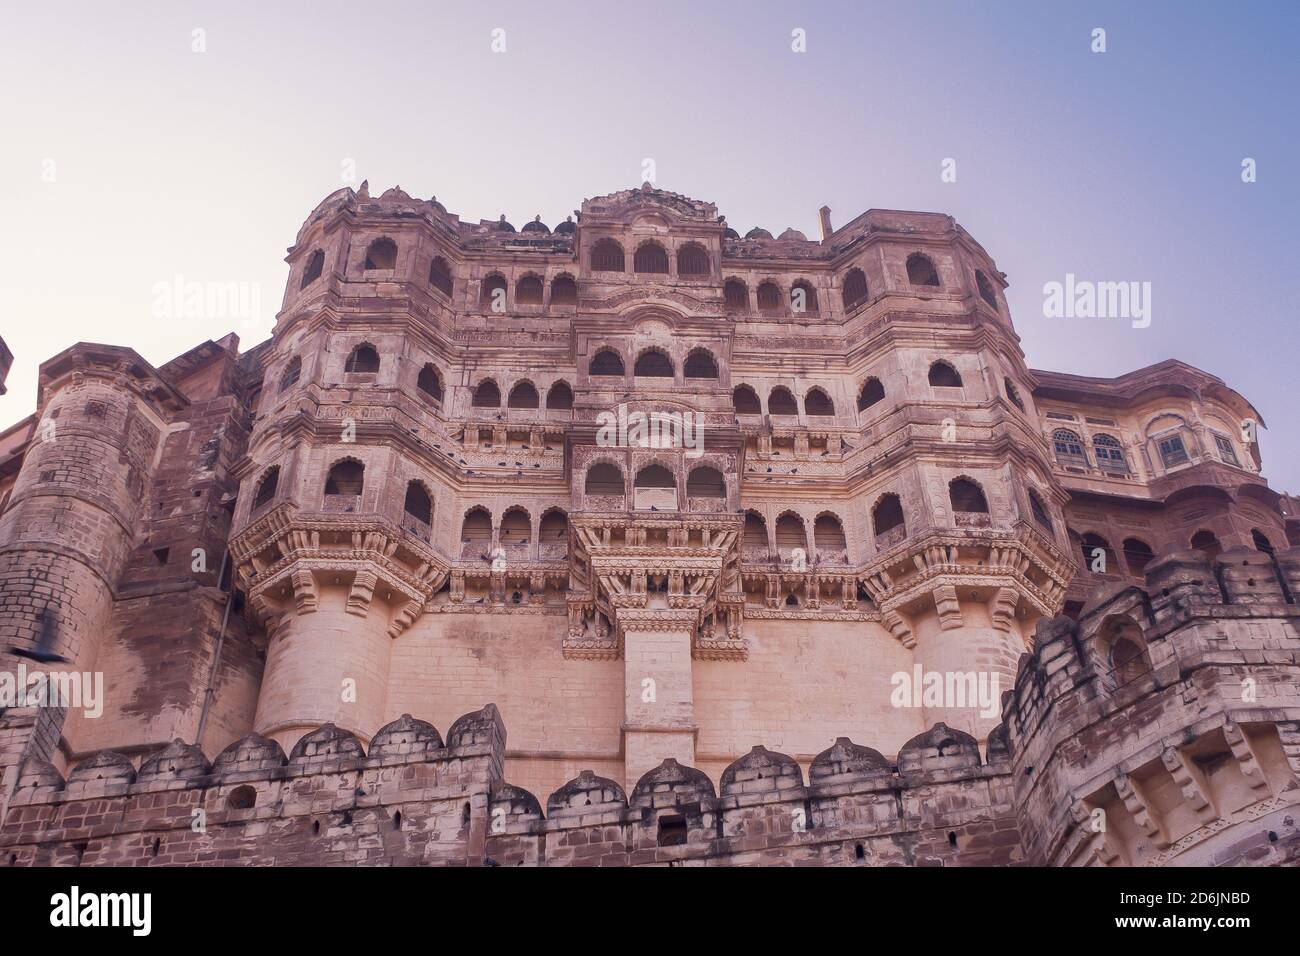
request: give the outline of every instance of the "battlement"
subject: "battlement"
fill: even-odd
[[[1266,862],[1295,861],[1300,849],[1295,810],[1300,800],[1300,610],[1294,600],[1300,580],[1300,548],[1274,555],[1236,547],[1208,561],[1201,552],[1173,551],[1154,560],[1146,567],[1146,587],[1113,585],[1096,593],[1076,622],[1064,617],[1039,622],[1033,651],[1022,658],[1013,690],[1004,695],[1003,714],[1012,747],[1017,811],[1031,862],[1061,865]]]
[[[725,769],[718,792],[706,774],[668,759],[640,778],[629,799],[620,784],[586,770],[547,798],[545,816],[537,797],[503,780],[506,731],[494,704],[455,721],[444,740],[434,726],[405,714],[376,733],[367,752],[356,736],[328,724],[300,739],[287,757],[277,742],[253,733],[233,743],[210,763],[198,747],[178,740],[135,765],[122,753],[104,752],[77,763],[65,780],[51,764],[31,758],[23,765],[0,837],[0,857],[10,865],[228,865],[241,864],[554,865],[733,864],[986,865],[1020,862],[1019,837],[1011,812],[1010,764],[1004,747],[993,746],[986,764],[974,738],[940,724],[909,742],[894,760],[842,737],[812,762],[807,783],[796,760],[758,746]]]
[[[500,865],[913,865],[950,866],[1015,864],[1021,861],[1016,823],[1009,812],[1010,768],[1005,753],[995,748],[988,763],[983,762],[974,738],[939,724],[905,744],[894,761],[843,736],[813,760],[806,783],[796,760],[758,745],[724,770],[717,792],[708,776],[669,758],[640,778],[629,798],[617,783],[586,771],[548,797],[544,818],[539,801],[528,792],[502,783],[493,789],[487,854]]]
[[[356,737],[329,724],[302,737],[287,757],[277,742],[252,733],[231,744],[210,764],[199,748],[178,740],[144,760],[138,770],[125,755],[107,751],[76,764],[65,780],[52,765],[31,758],[23,765],[0,837],[0,858],[10,865],[348,865],[358,863],[480,865],[490,784],[501,776],[506,731],[496,707],[490,704],[455,721],[444,740],[433,725],[404,715],[375,734],[368,755]]]

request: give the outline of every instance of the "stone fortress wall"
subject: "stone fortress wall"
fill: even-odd
[[[328,724],[302,737],[287,757],[276,741],[252,733],[233,743],[210,764],[200,749],[177,740],[135,768],[124,754],[105,753],[79,764],[65,780],[49,762],[26,762],[0,835],[0,857],[12,865],[806,865],[1294,865],[1300,862],[1300,610],[1286,598],[1300,583],[1300,549],[1289,550],[1276,564],[1247,549],[1227,551],[1212,565],[1196,552],[1175,552],[1152,563],[1145,588],[1116,586],[1101,592],[1077,622],[1063,616],[1042,621],[983,755],[975,738],[940,723],[906,743],[893,758],[841,736],[805,768],[787,755],[756,746],[721,772],[717,788],[707,774],[669,758],[642,776],[631,791],[587,768],[541,802],[505,778],[506,729],[494,704],[460,717],[444,740],[433,725],[405,714],[376,733],[367,751],[354,735]],[[1107,663],[1114,644],[1133,641],[1140,655],[1118,676]]]
[[[37,414],[0,434],[0,636],[6,669],[46,652],[106,677],[104,715],[15,707],[0,713],[0,806],[15,862],[36,862],[40,845],[98,860],[137,858],[134,837],[152,832],[146,861],[376,858],[394,862],[650,862],[663,859],[907,862],[1159,863],[1195,847],[1233,859],[1242,829],[1277,837],[1262,860],[1285,859],[1294,775],[1294,598],[1287,546],[1300,542],[1295,510],[1260,477],[1255,408],[1220,380],[1175,360],[1105,380],[1027,368],[991,257],[947,215],[872,210],[820,237],[733,232],[712,205],[647,186],[585,201],[575,223],[469,222],[394,188],[376,199],[364,188],[333,193],[309,216],[289,254],[290,278],[272,339],[242,354],[233,335],[154,368],[128,348],[81,343],[42,364]],[[1009,711],[938,700],[895,706],[893,676],[980,675],[1013,695]],[[617,409],[696,416],[699,442],[670,445],[602,432],[602,413]],[[448,727],[470,711],[496,727],[469,757],[405,713]],[[1161,613],[1152,575],[1176,566],[1199,581],[1196,599]],[[220,822],[202,839],[178,840],[195,805]],[[1277,691],[1252,708],[1230,706],[1232,683]],[[1116,674],[1132,674],[1141,699],[1116,708]],[[1127,718],[1167,731],[1133,750]],[[419,726],[419,752],[383,743],[395,732]],[[333,841],[296,840],[308,818]],[[256,791],[251,808],[227,803],[239,785]],[[1201,714],[1185,702],[1218,686]],[[1098,813],[1112,828],[1083,838]],[[161,771],[160,754],[188,769]]]

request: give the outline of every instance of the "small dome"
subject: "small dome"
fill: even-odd
[[[505,215],[502,214],[496,227],[498,231],[513,233],[517,232],[516,231],[515,227],[507,221]]]
[[[780,240],[790,240],[807,241],[806,235],[801,232],[789,226],[779,237]]]
[[[773,237],[771,233],[766,230],[759,227],[754,227],[745,234],[744,238],[748,240],[757,239],[771,240]]]
[[[738,233],[732,228],[728,227],[723,234],[724,239],[739,239],[740,237]]]
[[[554,231],[557,234],[562,234],[566,235],[575,233],[576,227],[571,216],[567,216],[565,221],[557,225]]]
[[[533,221],[526,223],[522,230],[525,233],[539,233],[549,235],[551,231],[540,219],[540,215],[537,215]]]

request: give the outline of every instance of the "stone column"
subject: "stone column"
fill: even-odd
[[[0,525],[0,668],[14,679],[41,671],[94,672],[111,620],[117,584],[133,549],[141,505],[151,479],[154,455],[162,433],[162,418],[137,391],[138,385],[110,361],[125,349],[86,353],[90,347],[77,346],[42,367],[43,406]],[[28,757],[59,763],[61,735],[76,749],[84,710],[48,706],[10,707],[0,720],[0,818],[4,814],[20,765]]]
[[[389,634],[390,606],[374,596],[375,575],[367,570],[356,572],[350,583],[346,574],[335,585],[336,573],[303,571],[293,574],[294,597],[276,613],[254,724],[256,732],[276,739],[287,752],[305,734],[328,722],[355,734],[366,743],[382,725],[387,694],[392,638]]]
[[[970,733],[983,742],[989,731],[1000,723],[1000,700],[1002,692],[1012,689],[1019,657],[1026,649],[1017,620],[1002,614],[992,618],[987,604],[977,600],[963,600],[959,604],[954,586],[941,586],[935,590],[936,611],[915,615],[912,620],[914,640],[914,664],[921,667],[923,693],[928,675],[937,674],[943,681],[942,694],[936,700],[927,693],[922,697],[923,723],[928,728],[939,722]],[[980,694],[991,707],[981,707]]]
[[[693,705],[692,644],[698,614],[695,609],[647,609],[619,608],[616,620],[623,634],[625,671],[625,715],[622,729],[625,761],[624,784],[629,794],[643,774],[671,756],[685,766],[694,766],[696,732]]]

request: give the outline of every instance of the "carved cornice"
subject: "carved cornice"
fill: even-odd
[[[416,619],[431,596],[441,588],[451,570],[448,563],[425,545],[413,540],[381,516],[303,514],[288,502],[259,517],[230,543],[238,574],[247,583],[250,606],[271,632],[278,626],[278,616],[288,612],[289,597],[297,614],[313,613],[318,605],[317,577],[348,577],[350,588],[346,610],[365,617],[376,594],[398,606],[388,632],[395,638]]]
[[[1073,563],[1056,546],[1022,523],[1012,531],[983,530],[965,534],[936,531],[908,540],[859,572],[859,577],[881,612],[905,608],[908,604],[949,587],[960,589],[992,589],[1002,613],[1016,604],[1002,589],[1010,587],[1039,615],[1052,616],[1058,614],[1074,571]],[[971,560],[972,550],[979,556]]]

